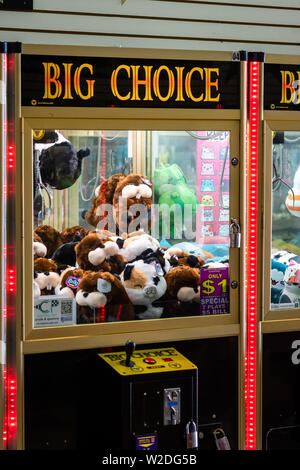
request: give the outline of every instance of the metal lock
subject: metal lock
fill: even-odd
[[[241,244],[241,237],[240,226],[237,221],[236,219],[231,219],[231,224],[229,229],[230,243],[230,248],[240,248]]]
[[[214,439],[215,439],[216,447],[219,450],[231,450],[231,449],[227,436],[226,436],[224,431],[222,428],[218,428],[213,431]]]

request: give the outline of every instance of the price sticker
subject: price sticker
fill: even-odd
[[[160,264],[161,263],[155,262],[157,261],[153,261],[149,264],[151,265],[155,268],[156,272],[159,276],[163,276],[164,274],[163,270]]]
[[[107,281],[101,278],[98,278],[97,283],[97,290],[102,293],[107,293],[111,292],[112,288],[111,284]]]
[[[200,315],[204,315],[229,314],[229,267],[227,266],[223,268],[216,268],[200,269]]]

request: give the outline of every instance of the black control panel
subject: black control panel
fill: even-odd
[[[262,448],[266,450],[300,450],[300,409],[299,398],[300,376],[300,332],[289,332],[285,333],[263,334],[263,361],[262,398],[262,421],[263,425],[262,434]]]
[[[216,450],[225,443],[232,449],[238,449],[238,337],[226,337],[167,343],[135,345],[135,349],[126,355],[125,347],[74,351],[29,355],[25,355],[25,449],[68,449],[72,450],[93,449],[183,449],[187,446],[186,425],[192,418],[197,424],[198,448],[202,450]],[[160,372],[123,376],[115,370],[99,355],[114,355],[117,361],[134,362],[136,367],[140,366],[153,372],[163,364],[170,369]],[[179,358],[174,354],[173,349],[194,365],[192,369],[178,370]],[[156,356],[149,350],[166,348],[166,355]],[[124,351],[122,357],[117,354],[120,350]]]

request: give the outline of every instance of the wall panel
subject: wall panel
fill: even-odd
[[[34,12],[0,11],[0,41],[20,41],[27,44],[63,44],[88,46],[133,47],[175,49],[233,51],[241,49],[263,51],[269,53],[296,54],[300,53],[300,0],[236,0],[232,2],[221,0],[216,1],[180,0],[128,0],[121,6],[121,0],[90,0],[86,2],[79,0],[50,0],[34,0]]]

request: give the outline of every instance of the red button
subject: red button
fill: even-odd
[[[163,361],[166,362],[171,362],[174,360],[171,358],[163,358]]]
[[[155,364],[156,362],[156,360],[152,358],[145,358],[143,361],[148,364]]]

